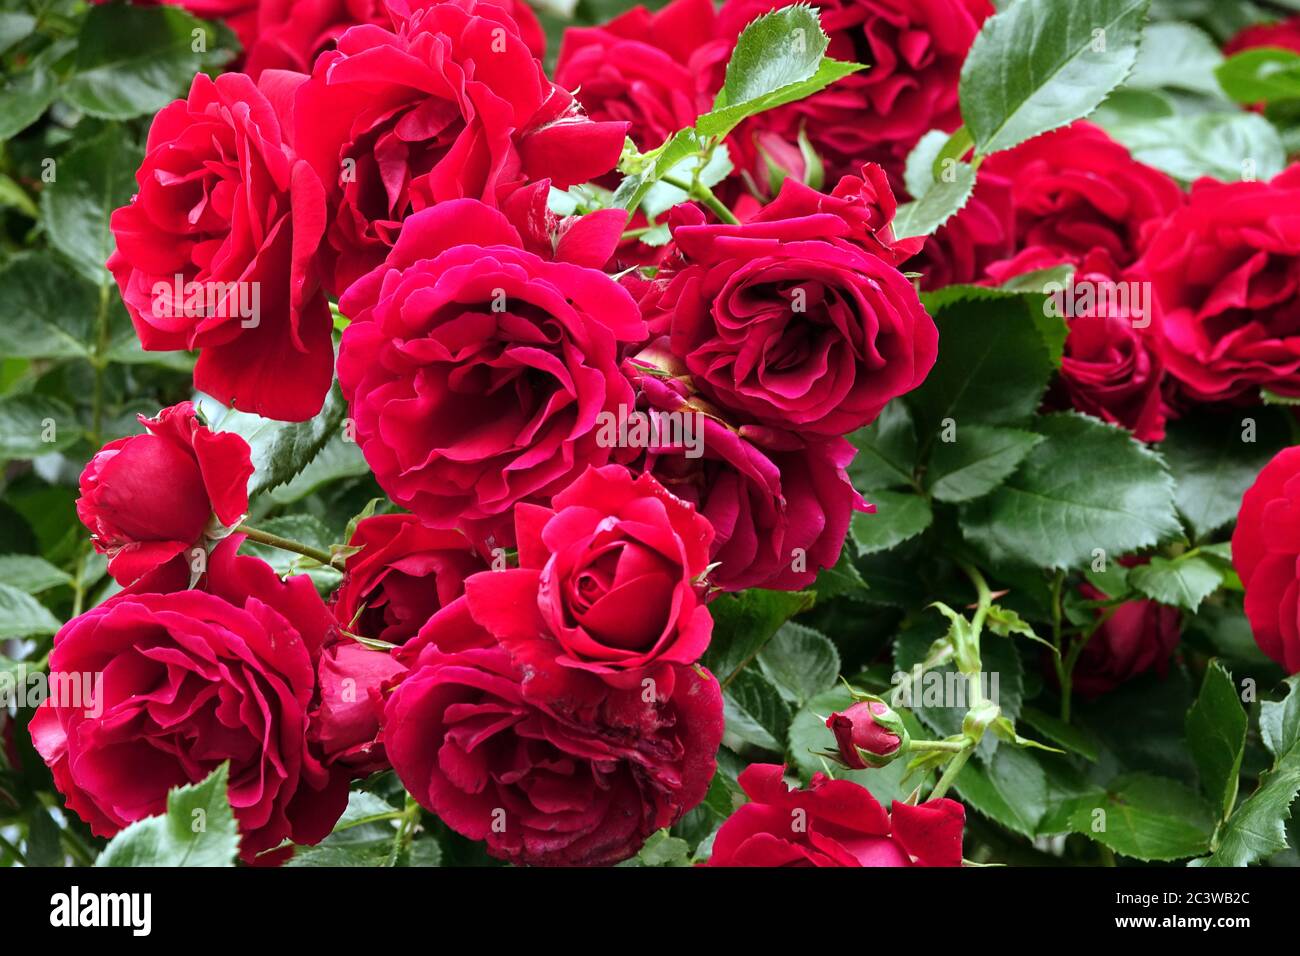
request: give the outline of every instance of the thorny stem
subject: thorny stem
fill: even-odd
[[[250,539],[274,547],[299,554],[317,561],[326,566],[331,566],[333,562],[332,556],[327,552],[293,540],[243,524],[239,524],[234,531],[245,535]]]
[[[687,192],[690,197],[702,203],[714,213],[722,222],[732,225],[739,225],[739,220],[714,194],[708,186],[698,180],[688,183],[671,176],[663,176],[662,181],[670,185]]]

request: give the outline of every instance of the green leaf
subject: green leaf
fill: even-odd
[[[284,484],[304,470],[332,437],[336,435],[346,413],[346,403],[336,383],[326,397],[322,411],[306,422],[282,422],[264,418],[252,413],[226,409],[218,405],[213,409],[211,399],[202,400],[200,406],[215,431],[236,433],[248,442],[255,471],[249,485],[250,497]]]
[[[341,433],[331,437],[322,449],[301,472],[289,481],[269,492],[271,499],[279,505],[291,504],[328,485],[347,478],[369,474],[369,468],[357,444],[346,440]]]
[[[725,744],[739,750],[741,745],[748,744],[773,753],[783,753],[792,713],[791,707],[782,696],[779,690],[757,671],[752,669],[742,671],[730,682],[724,694]]]
[[[620,183],[610,201],[612,206],[630,210],[636,210],[655,184],[704,148],[704,143],[693,129],[685,129],[677,132],[657,149],[637,158],[637,168],[628,174]]]
[[[1048,809],[1051,793],[1047,775],[1038,757],[1024,750],[1011,747],[999,747],[987,764],[969,761],[954,780],[954,788],[963,801],[988,818],[1017,833],[1033,837]]]
[[[1262,116],[1247,112],[1215,112],[1194,116],[1179,116],[1112,125],[1106,130],[1133,154],[1133,158],[1188,183],[1207,175],[1225,181],[1238,181],[1248,174],[1261,181],[1270,179],[1286,167],[1286,153],[1276,128]]]
[[[917,433],[923,444],[936,439],[946,419],[951,419],[959,427],[975,424],[1016,424],[1029,418],[1038,407],[1053,371],[1052,356],[1040,331],[1031,303],[1040,297],[961,289],[948,289],[926,299],[927,308],[935,315],[940,337],[938,361],[922,386],[906,397],[916,416]]]
[[[918,445],[911,413],[904,401],[896,400],[887,404],[876,421],[847,437],[859,451],[847,469],[855,488],[859,490],[911,487],[918,456]]]
[[[132,145],[122,129],[109,125],[98,135],[79,144],[57,160],[56,178],[40,195],[46,229],[53,245],[66,256],[78,272],[97,285],[106,284],[111,280],[104,265],[115,246],[109,227],[110,216],[115,209],[129,202],[136,190],[135,171],[142,161],[142,152]],[[124,7],[96,9],[134,9]]]
[[[1159,456],[1134,440],[1126,431],[1076,413],[1058,413],[1040,418],[1035,429],[1045,436],[1011,477],[990,495],[963,506],[960,518],[963,535],[994,561],[1056,569],[1080,568],[1092,561],[1094,549],[1101,549],[1112,559],[1178,536],[1181,529],[1174,510],[1173,484]]]
[[[4,53],[16,44],[24,39],[34,31],[37,21],[35,17],[29,14],[9,11],[0,12],[0,53]]]
[[[703,136],[724,136],[744,119],[768,109],[801,99],[862,68],[860,64],[840,62],[823,58],[829,40],[821,28],[816,10],[803,4],[794,4],[757,17],[741,34],[727,64],[724,85],[717,95],[712,110],[698,118],[695,129]]]
[[[1175,781],[1143,773],[1135,773],[1115,778],[1102,794],[1076,800],[1069,819],[1072,830],[1108,847],[1117,853],[1143,861],[1171,861],[1196,856],[1208,848],[1214,821],[1212,810],[1199,795]]]
[[[1095,735],[1081,726],[1064,722],[1058,718],[1027,705],[1021,709],[1020,720],[1053,742],[1078,754],[1093,763],[1098,762],[1100,744]]]
[[[8,583],[1,583],[0,588],[0,640],[50,634],[59,630],[61,623],[50,611],[27,593]]]
[[[1173,559],[1153,556],[1149,563],[1132,568],[1128,574],[1128,582],[1142,594],[1162,604],[1195,612],[1203,600],[1216,590],[1222,582],[1222,574],[1213,564],[1201,557],[1184,555]]]
[[[820,571],[813,586],[817,601],[821,602],[840,597],[859,600],[865,598],[868,586],[854,563],[854,549],[845,545],[842,549],[835,565]]]
[[[715,622],[710,644],[701,661],[725,685],[743,668],[752,661],[786,621],[812,605],[813,595],[809,592],[790,592],[749,589],[739,593],[720,596],[710,603],[709,608]]]
[[[96,861],[96,867],[148,866],[153,867],[210,867],[233,866],[239,843],[238,828],[228,798],[229,763],[224,763],[201,782],[172,789],[168,794],[166,814],[135,822],[115,836]]]
[[[927,472],[929,490],[935,499],[947,502],[966,501],[989,493],[1011,474],[1034,447],[1044,440],[1042,435],[1021,430],[994,426],[971,425],[957,428],[953,442],[940,442],[935,445]]]
[[[1282,702],[1260,702],[1260,733],[1275,758],[1272,768],[1261,776],[1258,788],[1242,802],[1217,834],[1215,852],[1202,863],[1209,866],[1246,866],[1287,848],[1286,823],[1291,814],[1291,806],[1300,787],[1300,675],[1286,679],[1287,695]]]
[[[1166,88],[1177,88],[1216,97],[1220,96],[1219,86],[1214,77],[1214,72],[1223,62],[1223,55],[1212,38],[1199,28],[1184,22],[1159,22],[1148,25],[1144,32],[1138,57],[1126,86],[1130,89],[1151,90]]]
[[[651,834],[636,856],[617,865],[623,867],[682,867],[691,865],[691,847],[687,841],[671,835],[668,830],[664,829]]]
[[[1277,48],[1266,47],[1246,50],[1231,57],[1216,70],[1216,76],[1224,92],[1235,101],[1245,104],[1266,103],[1300,98],[1300,55],[1294,51]]]
[[[34,253],[12,257],[0,270],[0,314],[6,318],[0,326],[0,352],[11,357],[38,358],[85,358],[98,305],[98,292],[51,255]]]
[[[920,138],[907,157],[904,173],[904,184],[908,194],[914,197],[919,197],[926,193],[933,185],[935,180],[934,167],[950,138],[950,134],[938,129],[929,131]]]
[[[889,549],[906,540],[924,532],[932,524],[933,516],[929,501],[919,494],[893,491],[875,491],[868,494],[869,501],[877,507],[875,513],[857,513],[851,519],[851,537],[860,556]]]
[[[183,97],[195,74],[210,61],[210,55],[193,51],[195,29],[206,33],[205,45],[216,42],[215,31],[178,7],[139,7],[115,4],[92,7],[84,19],[78,41],[73,73],[65,83],[61,94],[71,105],[92,116],[108,119],[125,119],[155,112],[177,97]]]
[[[21,132],[41,117],[54,99],[57,85],[53,69],[54,62],[75,48],[71,40],[61,40],[52,44],[35,57],[25,69],[0,79],[0,140],[8,139]]]
[[[971,164],[953,161],[944,177],[934,182],[916,200],[899,205],[893,224],[895,236],[900,239],[931,235],[967,204],[974,189],[976,174]]]
[[[823,634],[811,628],[788,621],[765,646],[757,658],[761,672],[786,700],[797,706],[819,693],[835,685],[840,669],[840,657],[833,643]]]
[[[72,577],[40,556],[8,554],[0,556],[0,582],[28,594],[35,594],[53,587],[72,583]]]
[[[1087,115],[1127,78],[1135,62],[1149,0],[1021,0],[986,21],[963,64],[960,83],[961,114],[982,156],[1008,148]]]
[[[61,400],[33,394],[22,394],[0,399],[0,460],[29,459],[66,449],[81,437],[81,428],[72,410]]]
[[[1259,472],[1271,459],[1276,451],[1289,443],[1288,415],[1268,410],[1257,409],[1235,415],[1217,416],[1201,414],[1170,424],[1166,439],[1160,447],[1176,483],[1176,502],[1194,540],[1202,540],[1235,519],[1243,493],[1253,484]]]
[[[1187,741],[1198,769],[1202,791],[1209,797],[1219,817],[1226,818],[1231,813],[1236,800],[1239,778],[1249,721],[1231,676],[1218,661],[1212,661],[1207,669],[1199,696],[1186,717]]]

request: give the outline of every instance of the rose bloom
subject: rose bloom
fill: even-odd
[[[392,498],[435,527],[486,527],[502,541],[511,537],[507,511],[520,500],[543,500],[569,483],[588,466],[608,463],[612,450],[597,443],[598,414],[630,406],[633,393],[617,367],[618,343],[639,341],[646,330],[629,293],[602,272],[565,262],[546,260],[523,249],[520,236],[501,213],[472,199],[442,203],[409,219],[384,265],[352,286],[340,304],[353,321],[344,334],[338,363],[340,382],[355,422],[358,442],[379,483]]]
[[[1265,47],[1277,48],[1300,52],[1300,15],[1296,15],[1282,21],[1268,24],[1256,24],[1245,28],[1223,45],[1224,53],[1229,56],[1250,49]]]
[[[1179,610],[1152,601],[1139,600],[1126,602],[1109,612],[1097,611],[1098,616],[1107,612],[1106,620],[1098,627],[1080,655],[1072,673],[1072,687],[1077,693],[1089,698],[1100,696],[1144,673],[1153,671],[1162,678],[1167,671],[1170,657],[1180,638],[1181,631]],[[1080,592],[1087,600],[1105,600],[1108,596],[1090,584],[1080,584]]]
[[[1151,238],[1136,271],[1152,283],[1156,314],[1153,326],[1159,352],[1181,399],[1202,402],[1252,400],[1261,386],[1287,396],[1300,396],[1300,224],[1300,165],[1293,165],[1269,182],[1219,182],[1204,178],[1193,185],[1189,203],[1168,217]]]
[[[843,438],[809,442],[793,434],[756,426],[736,426],[686,386],[687,371],[661,338],[623,364],[624,370],[637,388],[637,409],[645,414],[669,412],[695,424],[697,451],[665,441],[646,449],[640,464],[676,496],[693,504],[714,528],[709,583],[729,592],[755,587],[795,591],[812,585],[818,572],[838,562],[853,511],[874,512],[853,487],[845,470],[856,449]]]
[[[247,485],[253,471],[248,443],[238,435],[211,432],[200,420],[189,401],[161,410],[155,419],[138,416],[147,433],[113,440],[92,457],[79,478],[80,497],[76,504],[77,515],[90,532],[96,550],[109,556],[108,570],[120,584],[129,585],[176,558],[188,566],[192,549],[201,546],[213,520],[219,525],[232,528],[249,512]]]
[[[261,90],[242,74],[224,74],[213,80],[201,73],[195,76],[188,99],[173,102],[158,113],[150,128],[143,165],[135,176],[140,190],[130,204],[113,212],[110,225],[117,246],[108,263],[145,351],[200,349],[194,375],[195,386],[227,405],[279,420],[305,420],[319,411],[333,376],[332,324],[327,301],[314,280],[311,260],[324,227],[324,192],[316,176],[289,148],[273,103],[285,100],[269,80]],[[277,83],[293,83],[283,73]]]
[[[55,637],[50,659],[51,674],[103,674],[93,702],[46,699],[29,724],[34,746],[48,765],[67,804],[98,836],[111,836],[134,821],[165,812],[168,789],[203,780],[223,762],[230,761],[229,797],[241,830],[240,855],[246,863],[285,840],[311,845],[328,835],[347,804],[347,777],[327,770],[307,743],[307,712],[316,691],[314,664],[333,620],[306,575],[282,580],[261,560],[235,554],[243,536],[225,538],[210,557],[205,589],[158,594],[127,590],[67,623]]]
[[[826,725],[833,733],[840,759],[851,769],[867,769],[870,765],[864,757],[862,752],[875,757],[886,757],[897,752],[902,742],[901,736],[886,729],[875,719],[891,713],[888,707],[883,701],[858,701],[841,712],[834,713],[826,719]]]
[[[703,602],[713,531],[708,521],[689,504],[671,494],[649,473],[635,477],[619,464],[590,469],[552,499],[551,507],[521,504],[515,509],[520,568],[480,573],[467,579],[466,590],[472,614],[508,650],[518,641],[555,640],[559,665],[593,673],[617,687],[634,687],[663,663],[692,664],[708,646],[713,621]]]
[[[784,781],[784,766],[754,763],[740,774],[739,781],[750,801],[735,811],[717,831],[708,865],[734,867],[809,866],[830,867],[960,867],[965,808],[957,802],[943,797],[917,806],[894,801],[888,814],[866,788],[847,780],[833,780],[816,773],[807,789],[790,789]]]
[[[1245,587],[1245,611],[1256,642],[1262,651],[1290,674],[1300,672],[1300,555],[1300,538],[1294,533],[1300,518],[1300,447],[1280,451],[1260,473],[1255,482],[1244,494],[1232,542],[1232,555],[1234,566]]]
[[[469,197],[495,206],[525,182],[548,178],[560,189],[598,177],[613,168],[621,152],[626,124],[588,122],[568,92],[550,82],[508,13],[498,5],[472,0],[451,0],[416,11],[393,32],[374,25],[356,26],[339,37],[336,49],[322,54],[295,100],[296,145],[330,190],[330,218],[320,255],[327,283],[337,294],[383,261],[409,215],[445,201]]]
[[[244,69],[255,78],[265,69],[281,69],[310,73],[316,57],[334,47],[339,37],[351,27],[362,23],[387,27],[432,4],[413,0],[263,0],[257,5],[256,36],[244,43],[247,53]],[[545,51],[545,36],[535,14],[524,0],[491,0],[506,11],[515,22],[522,37],[535,57],[541,58]]]
[[[723,731],[722,698],[715,678],[697,667],[663,665],[647,688],[615,689],[590,672],[563,665],[553,640],[520,641],[508,651],[475,621],[464,598],[437,613],[416,640],[423,643],[410,671],[388,698],[385,713],[385,746],[395,771],[413,797],[450,827],[472,840],[486,841],[489,854],[521,865],[598,865],[615,863],[635,854],[650,834],[673,823],[704,799]]]
[[[892,197],[881,178],[879,196],[861,179],[862,192],[849,201],[828,200],[789,178],[775,202],[741,225],[708,225],[698,207],[688,203],[673,209],[668,220],[680,261],[665,266],[640,304],[652,329],[668,329],[672,351],[684,361],[701,395],[741,420],[818,437],[839,436],[870,423],[888,401],[919,386],[935,362],[938,333],[910,281],[892,263],[900,254],[853,213],[878,214],[880,227],[888,226],[881,209],[892,215]]]
[[[627,121],[628,135],[641,150],[654,149],[679,130],[694,124],[699,115],[709,110],[722,81],[731,43],[715,44],[717,18],[711,0],[676,0],[654,13],[639,5],[603,24],[589,27],[572,27],[565,30],[555,71],[556,83],[573,92],[592,119]]]
[[[368,516],[359,522],[347,545],[360,550],[346,558],[343,580],[332,598],[332,608],[341,628],[361,636],[400,646],[414,636],[430,616],[464,592],[465,577],[488,568],[486,563],[464,536],[457,532],[426,527],[416,516],[403,513]]]
[[[768,180],[761,150],[771,155],[795,154],[801,130],[821,157],[830,181],[855,170],[864,160],[880,163],[899,186],[905,158],[919,139],[930,129],[955,130],[961,122],[958,100],[958,84],[961,67],[983,21],[995,11],[990,0],[830,0],[819,4],[821,25],[831,40],[826,54],[836,60],[863,63],[869,66],[809,97],[763,113],[743,124],[730,141],[734,164],[762,184]],[[719,33],[733,43],[745,26],[759,15],[786,4],[777,0],[726,0],[719,13]]]

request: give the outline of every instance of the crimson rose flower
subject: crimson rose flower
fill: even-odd
[[[964,807],[951,799],[939,798],[917,806],[895,801],[889,814],[863,786],[847,780],[831,780],[818,772],[806,790],[788,788],[783,779],[784,766],[754,763],[740,774],[739,782],[750,799],[723,823],[715,838],[708,866],[951,867],[960,866]]]
[[[291,151],[272,103],[284,101],[277,88],[293,81],[283,73],[260,88],[242,74],[224,74],[213,80],[201,73],[195,76],[188,99],[175,101],[157,114],[150,129],[144,161],[136,175],[139,191],[130,204],[113,212],[110,222],[117,248],[107,261],[145,351],[201,349],[194,371],[195,386],[227,405],[279,420],[305,420],[319,411],[333,376],[332,324],[327,301],[314,280],[310,263],[324,227],[324,192],[316,175]]]
[[[592,119],[627,121],[628,135],[641,150],[653,149],[682,128],[693,126],[699,115],[708,112],[721,82],[731,43],[715,44],[716,15],[711,0],[675,0],[654,14],[639,5],[602,25],[565,29],[555,73],[556,83],[574,93]]]
[[[311,741],[318,746],[327,764],[345,767],[356,777],[363,777],[388,767],[381,731],[385,691],[407,670],[394,653],[373,649],[353,640],[342,638],[327,645],[321,655],[318,668],[319,698],[317,709],[312,712],[309,727]]]
[[[620,464],[590,469],[552,499],[551,508],[520,503],[515,512],[520,568],[475,574],[465,582],[472,615],[508,650],[519,641],[554,640],[559,665],[593,673],[617,687],[633,687],[663,663],[692,664],[705,652],[712,630],[712,618],[702,602],[713,529],[694,507],[671,494],[649,473],[634,477]]]
[[[1162,360],[1182,396],[1201,403],[1250,397],[1261,387],[1289,396],[1300,396],[1300,225],[1300,165],[1293,165],[1269,182],[1219,182],[1204,178],[1193,185],[1189,203],[1168,217],[1152,237],[1136,272],[1152,282],[1156,316],[1153,326]]]
[[[247,514],[249,505],[247,486],[253,471],[248,443],[236,434],[211,432],[198,418],[191,403],[185,402],[161,410],[155,419],[138,416],[147,434],[126,437],[110,442],[91,458],[80,476],[80,497],[76,504],[77,515],[90,532],[96,550],[109,556],[108,570],[120,584],[129,585],[179,556],[188,564],[188,551],[201,544],[214,517],[219,526],[233,527]]]
[[[465,577],[488,567],[467,539],[458,532],[425,527],[413,514],[387,514],[368,517],[360,521],[347,545],[361,549],[346,559],[344,579],[332,598],[332,607],[341,628],[351,633],[399,646],[414,636],[431,615],[463,593]]]
[[[128,590],[69,622],[55,637],[50,659],[51,674],[102,676],[90,703],[48,699],[38,708],[29,726],[35,748],[50,767],[68,806],[100,836],[110,836],[136,820],[164,812],[168,789],[202,780],[223,762],[230,761],[229,797],[241,830],[240,857],[248,862],[287,839],[312,845],[327,836],[347,804],[347,777],[327,770],[307,743],[307,712],[316,691],[314,665],[333,620],[306,575],[282,580],[261,560],[235,554],[243,535],[226,538],[211,555],[205,589],[158,594]]]
[[[668,220],[681,261],[664,269],[640,304],[652,328],[668,328],[673,353],[683,358],[699,392],[721,408],[746,420],[811,436],[839,436],[872,422],[887,402],[919,386],[935,362],[938,334],[910,281],[897,270],[886,217],[894,202],[883,181],[859,181],[862,190],[850,200],[814,196],[813,191],[788,178],[777,200],[741,225],[706,225],[699,207],[688,204],[674,208]]]
[[[863,161],[879,162],[896,182],[900,182],[904,162],[913,145],[931,128],[951,132],[961,124],[958,100],[958,82],[962,64],[984,20],[995,11],[990,0],[828,0],[819,4],[821,25],[830,39],[827,55],[834,59],[868,64],[866,68],[807,98],[762,113],[743,124],[729,141],[736,169],[748,171],[759,184],[767,181],[766,166],[758,147],[762,145],[769,154],[779,152],[778,141],[795,148],[801,131],[806,134],[831,179],[854,172]],[[727,0],[720,9],[718,31],[732,45],[744,27],[758,16],[787,4],[781,0]]]
[[[1300,550],[1300,537],[1295,533],[1300,521],[1300,448],[1292,447],[1279,452],[1259,474],[1254,484],[1244,494],[1232,542],[1233,564],[1245,587],[1245,611],[1255,639],[1261,650],[1290,674],[1300,672]]]
[[[853,511],[874,511],[853,488],[845,470],[856,449],[842,437],[810,442],[789,433],[754,425],[732,426],[715,408],[691,393],[685,383],[686,371],[661,339],[623,365],[638,390],[638,411],[688,415],[702,424],[698,454],[683,446],[664,442],[647,449],[642,465],[675,495],[693,504],[714,528],[710,583],[730,592],[753,587],[795,591],[812,585],[819,570],[833,566],[839,558]]]
[[[474,0],[450,0],[417,10],[393,32],[374,25],[355,26],[338,38],[337,49],[321,54],[295,101],[296,145],[330,190],[330,219],[321,253],[327,283],[338,293],[383,261],[410,215],[451,199],[474,198],[495,206],[525,182],[548,178],[560,189],[595,178],[613,168],[621,151],[626,123],[592,123],[583,116],[569,93],[550,82],[508,13],[499,6]]]
[[[1098,615],[1108,613],[1106,620],[1098,627],[1080,655],[1072,673],[1072,686],[1077,693],[1089,698],[1099,696],[1144,673],[1152,671],[1163,677],[1167,670],[1170,657],[1180,638],[1180,616],[1177,609],[1160,605],[1155,601],[1139,600],[1126,602],[1109,612],[1097,611]],[[1108,596],[1090,584],[1084,582],[1079,590],[1087,600],[1105,600]]]
[[[1279,48],[1300,52],[1300,14],[1277,23],[1252,25],[1242,30],[1223,45],[1224,54],[1231,55],[1250,49],[1265,47]]]
[[[664,665],[647,688],[615,689],[590,672],[565,666],[556,658],[554,641],[520,641],[507,651],[472,619],[462,598],[434,616],[418,639],[424,643],[409,675],[395,688],[385,708],[385,745],[394,769],[412,796],[454,830],[471,839],[486,841],[489,854],[522,865],[595,865],[615,863],[635,854],[650,834],[673,823],[702,800],[712,776],[723,727],[721,695],[715,678],[692,667]]]
[[[523,249],[519,235],[501,213],[471,199],[442,203],[408,219],[385,264],[352,286],[341,302],[342,311],[354,319],[343,335],[338,376],[355,421],[357,440],[380,485],[397,501],[437,528],[488,523],[503,540],[509,537],[508,511],[517,501],[542,499],[564,487],[588,466],[608,463],[612,450],[597,443],[598,413],[632,405],[632,392],[617,366],[617,343],[639,341],[645,327],[629,294],[604,273],[565,262],[549,261]]]

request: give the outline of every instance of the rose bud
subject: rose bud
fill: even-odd
[[[235,433],[212,433],[197,415],[191,403],[185,402],[163,409],[155,419],[139,418],[147,432],[109,442],[92,458],[80,476],[80,497],[76,504],[77,515],[91,533],[96,550],[109,556],[109,573],[126,587],[176,558],[201,545],[213,519],[225,528],[236,526],[248,511],[248,481],[253,471],[248,444]]]
[[[881,700],[873,698],[859,701],[843,711],[832,714],[825,723],[834,734],[838,748],[838,759],[850,769],[864,769],[883,766],[893,760],[903,748],[908,736],[897,713]]]

